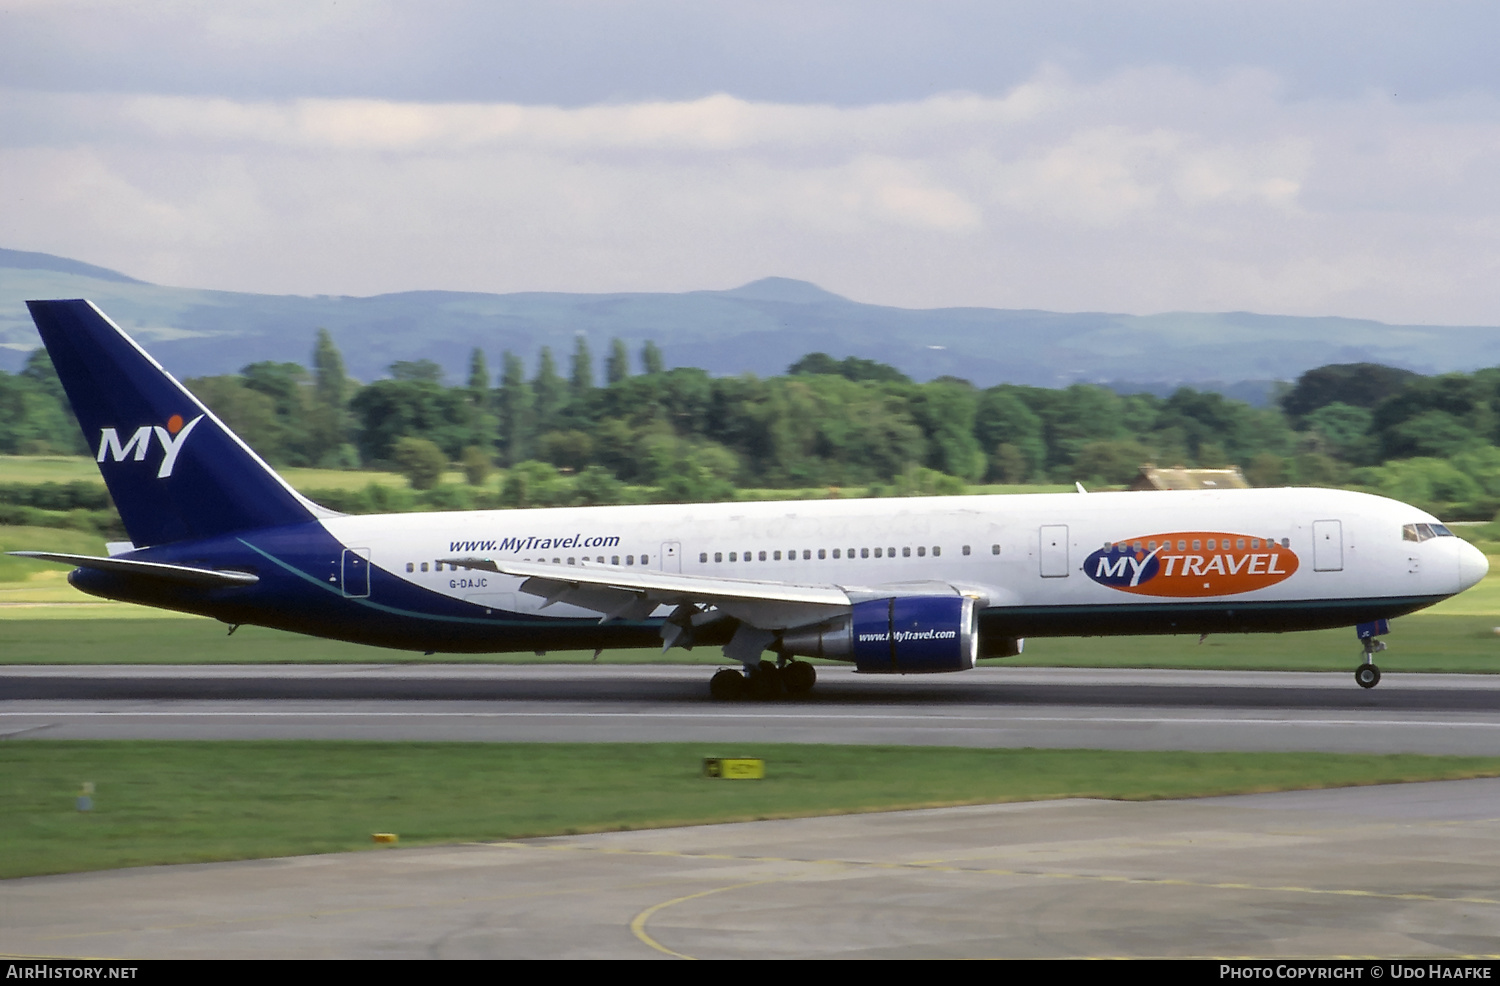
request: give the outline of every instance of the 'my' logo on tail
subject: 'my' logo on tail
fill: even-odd
[[[102,428],[96,459],[100,463],[105,462],[107,456],[115,462],[122,462],[129,456],[135,461],[143,461],[154,438],[161,444],[163,456],[156,478],[167,478],[171,476],[177,458],[189,434],[203,418],[202,414],[185,423],[181,415],[173,414],[165,426],[142,425],[122,444],[118,431],[111,427]]]

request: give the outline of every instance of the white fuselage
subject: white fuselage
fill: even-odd
[[[349,549],[368,549],[370,564],[425,589],[456,599],[542,616],[543,599],[520,592],[521,579],[438,564],[457,555],[569,565],[589,563],[755,581],[864,587],[929,580],[980,587],[990,608],[1102,607],[1165,603],[1187,607],[1233,600],[1259,604],[1327,600],[1447,597],[1477,582],[1488,568],[1484,556],[1458,537],[1403,541],[1403,525],[1437,520],[1409,505],[1370,495],[1321,488],[1021,495],[588,507],[343,517],[322,522]],[[1096,576],[1139,574],[1143,557],[1156,558],[1155,588],[1111,586]],[[1107,545],[1137,546],[1128,565],[1115,556],[1088,561]],[[595,617],[587,610],[559,603],[545,610],[548,617]]]

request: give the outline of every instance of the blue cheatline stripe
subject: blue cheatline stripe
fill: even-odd
[[[342,601],[352,603],[391,615],[423,620],[480,625],[531,628],[563,628],[562,619],[573,619],[580,622],[590,619],[586,617],[518,621],[514,620],[499,621],[489,618],[444,615],[399,608],[375,602],[363,597],[350,597],[344,595],[341,588],[336,589],[329,585],[258,547],[242,538],[235,538],[239,542],[286,571],[332,595],[336,595]],[[615,627],[649,627],[655,624],[645,621],[620,621],[611,625]],[[456,600],[450,600],[465,605],[479,605]]]

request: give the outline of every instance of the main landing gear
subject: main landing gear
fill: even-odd
[[[809,692],[816,683],[816,671],[810,663],[783,659],[775,663],[763,660],[743,672],[732,669],[721,669],[710,680],[710,691],[713,698],[719,701],[733,701],[745,698],[767,701],[788,697],[799,697]]]
[[[1374,688],[1381,681],[1381,672],[1374,662],[1374,654],[1387,650],[1387,645],[1378,636],[1389,632],[1389,623],[1385,619],[1369,623],[1359,624],[1355,629],[1362,643],[1364,663],[1356,669],[1354,675],[1358,686],[1367,689]]]

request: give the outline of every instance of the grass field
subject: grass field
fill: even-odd
[[[435,656],[356,645],[247,626],[228,637],[225,625],[204,618],[162,616],[158,611],[129,607],[140,615],[133,618],[80,618],[105,606],[53,607],[46,618],[16,618],[37,610],[0,604],[0,664],[125,664],[426,663],[545,664],[594,662],[593,651]],[[1022,657],[983,661],[982,667],[1075,667],[1323,671],[1352,671],[1359,660],[1359,646],[1351,629],[1292,634],[1213,636],[1200,645],[1195,636],[1031,639]],[[1500,673],[1500,637],[1494,633],[1493,616],[1428,617],[1418,615],[1396,621],[1379,665],[1387,672]],[[605,652],[596,663],[617,664],[653,663],[722,665],[725,660],[717,647],[691,651],[647,649]]]
[[[1074,797],[1138,800],[1500,775],[1500,758],[1253,753],[1148,753],[1077,750],[1003,750],[743,744],[724,750],[701,744],[444,744],[285,741],[269,742],[24,741],[0,744],[0,878],[131,866],[321,853],[369,848],[372,832],[394,832],[406,846],[743,820]],[[710,780],[699,775],[703,756],[757,756],[767,760],[767,779],[757,781]],[[86,782],[94,785],[92,811],[78,812],[74,801]]]

